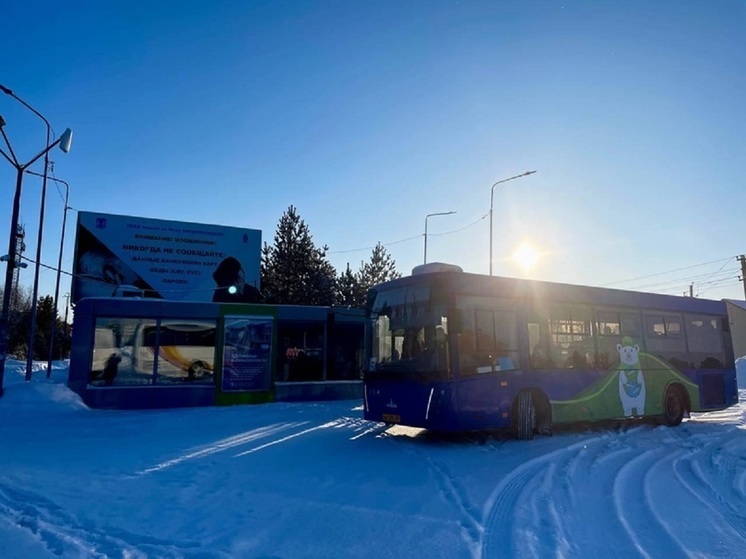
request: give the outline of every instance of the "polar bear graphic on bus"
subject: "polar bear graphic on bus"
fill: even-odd
[[[639,346],[635,344],[632,338],[625,336],[621,344],[617,344],[616,348],[620,356],[619,375],[619,394],[623,410],[624,416],[629,417],[633,415],[632,410],[635,409],[635,415],[644,416],[645,397],[646,393],[644,378],[639,359]]]

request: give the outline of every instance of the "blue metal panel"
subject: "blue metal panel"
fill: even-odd
[[[408,426],[426,428],[438,431],[457,431],[464,428],[456,423],[451,412],[451,401],[453,394],[454,382],[405,382],[373,379],[365,381],[364,394],[364,418],[373,421],[391,423],[400,423]]]
[[[91,300],[83,300],[75,308],[74,323],[72,334],[68,383],[69,388],[84,398],[89,377],[91,364],[92,346],[94,338],[95,322],[93,315],[93,304]]]
[[[153,386],[135,386],[131,387],[103,388],[88,388],[84,396],[84,400],[87,405],[94,408],[117,409],[147,409],[204,406],[211,406],[215,404],[215,390],[213,386],[158,387]]]
[[[323,307],[299,306],[284,305],[280,305],[277,307],[278,311],[278,319],[282,321],[325,321],[329,312],[329,307]]]
[[[332,307],[330,312],[333,314],[335,322],[341,323],[344,322],[363,324],[365,313],[365,309],[336,307]]]
[[[362,396],[362,381],[334,381],[330,382],[293,382],[277,383],[275,386],[275,400],[289,402],[335,400],[359,400]]]

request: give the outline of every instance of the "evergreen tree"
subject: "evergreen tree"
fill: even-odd
[[[14,285],[10,300],[11,302],[9,312],[9,335],[8,354],[16,358],[25,358],[27,352],[30,328],[31,302],[32,297],[30,288],[24,288],[18,285]]]
[[[316,305],[331,305],[335,303],[336,287],[336,270],[326,259],[327,247],[317,248],[314,244],[308,227],[298,214],[295,208],[292,204],[280,219],[274,238],[274,245],[270,246],[265,243],[262,250],[261,269],[262,298],[264,302],[276,304]]]
[[[365,291],[361,289],[357,276],[351,270],[349,263],[347,263],[346,271],[337,278],[337,297],[336,304],[340,306],[362,308],[365,303]]]
[[[14,285],[12,294],[9,321],[9,335],[8,354],[17,359],[25,359],[28,352],[28,344],[31,326],[31,289]],[[34,345],[34,360],[46,360],[49,356],[50,337],[52,333],[52,323],[54,312],[54,301],[53,296],[41,296],[37,302]],[[58,315],[54,317],[55,327],[55,342],[53,359],[59,359],[69,354],[71,342],[70,337]],[[0,300],[2,300],[2,288],[0,288]]]
[[[37,310],[35,328],[34,351],[34,360],[46,360],[49,356],[50,337],[52,333],[52,329],[53,323],[56,327],[57,318],[55,314],[54,303],[54,299],[51,295],[47,295],[40,298],[37,303]]]
[[[384,246],[379,242],[374,248],[370,260],[366,263],[361,263],[361,267],[357,274],[358,283],[363,294],[362,299],[362,307],[365,303],[365,294],[369,288],[378,284],[401,277],[401,274],[396,271],[395,262],[387,252]]]

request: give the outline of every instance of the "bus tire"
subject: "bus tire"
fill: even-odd
[[[203,377],[205,373],[205,369],[204,364],[200,361],[194,361],[190,366],[188,370],[188,379],[193,380],[198,379]]]
[[[680,387],[676,385],[671,385],[667,387],[664,397],[663,408],[663,413],[661,419],[662,423],[670,427],[678,426],[682,421],[686,412],[686,400]]]
[[[516,435],[519,440],[529,440],[533,439],[536,419],[536,412],[533,400],[533,396],[531,392],[527,391],[522,391],[518,396],[517,411],[515,419]]]

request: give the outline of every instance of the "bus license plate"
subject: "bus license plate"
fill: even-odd
[[[388,423],[400,423],[401,419],[399,415],[391,414],[383,414],[382,416],[383,422]]]

